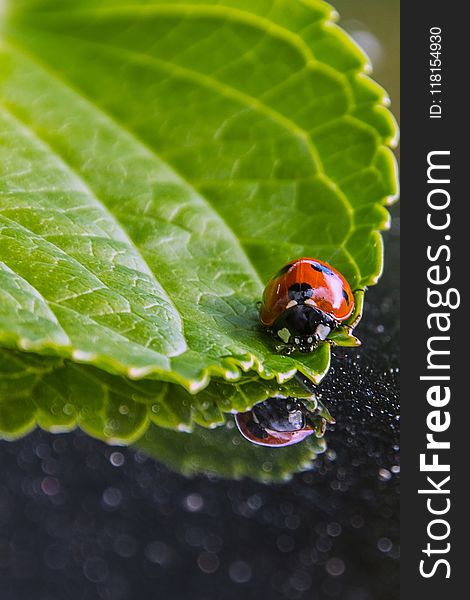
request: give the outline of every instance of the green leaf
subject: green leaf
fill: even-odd
[[[387,146],[395,136],[395,123],[384,106],[383,90],[364,75],[366,57],[331,20],[331,9],[321,1],[265,0],[180,1],[75,0],[6,0],[1,22],[0,63],[0,345],[63,358],[136,379],[148,377],[180,384],[193,393],[205,388],[212,375],[234,381],[251,369],[267,379],[287,380],[298,370],[318,382],[329,367],[328,345],[307,356],[277,356],[272,341],[259,329],[256,306],[267,278],[285,262],[302,254],[329,261],[347,277],[353,288],[375,283],[382,268],[382,244],[379,232],[389,221],[384,205],[397,193],[394,161]]]
[[[90,435],[112,444],[136,444],[139,449],[171,468],[187,475],[206,474],[237,479],[247,477],[267,482],[287,480],[293,473],[311,468],[311,461],[326,448],[325,440],[313,436],[296,447],[276,449],[259,448],[246,441],[235,429],[233,420],[224,413],[244,411],[276,392],[308,397],[308,393],[294,381],[281,388],[272,381],[265,381],[253,376],[235,384],[213,380],[210,385],[196,396],[190,396],[180,385],[144,380],[134,382],[86,365],[77,365],[57,358],[37,357],[31,354],[0,349],[0,439],[13,440],[27,433],[37,426],[52,432],[68,431],[79,427]],[[328,412],[318,403],[317,408],[326,419],[330,420]],[[217,427],[213,432],[206,429]]]
[[[280,387],[274,380],[263,380],[255,375],[247,376],[233,384],[221,379],[213,379],[208,387],[195,396],[191,395],[179,385],[153,380],[133,381],[121,376],[109,374],[92,366],[80,365],[55,357],[38,357],[33,354],[0,349],[0,438],[13,439],[23,435],[37,426],[52,432],[67,431],[79,427],[91,435],[113,444],[130,444],[141,437],[150,424],[180,432],[192,432],[195,425],[212,428],[222,425],[226,422],[226,413],[241,412],[248,410],[256,403],[264,400],[277,393],[307,398],[311,395],[295,379]]]
[[[303,443],[288,447],[274,449],[256,446],[242,438],[234,426],[233,422],[228,422],[226,425],[210,432],[197,426],[191,435],[181,434],[151,426],[144,436],[136,443],[137,448],[171,468],[187,476],[191,476],[199,474],[212,475],[233,479],[248,477],[265,482],[277,482],[289,480],[294,473],[311,469],[313,460],[326,449],[325,440],[310,436]]]

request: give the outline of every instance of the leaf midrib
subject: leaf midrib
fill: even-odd
[[[172,164],[167,162],[156,150],[141,139],[135,131],[130,129],[86,95],[81,88],[79,89],[50,67],[30,54],[26,49],[20,48],[9,40],[8,45],[15,51],[23,55],[39,68],[44,70],[52,77],[66,88],[78,94],[83,101],[119,129],[129,136],[145,150],[169,167],[184,183],[198,195],[225,226],[230,233],[232,239],[240,249],[255,275],[260,291],[264,285],[256,268],[250,259],[245,247],[242,242],[242,238],[238,237],[223,218],[215,209],[212,204],[204,194],[184,177]],[[320,160],[317,164],[318,170],[316,175],[324,178],[338,194],[351,218],[349,230],[342,243],[335,247],[344,251],[357,273],[361,272],[354,258],[347,248],[347,240],[352,230],[354,210],[348,199],[341,191],[336,183],[324,173]],[[8,110],[9,114],[25,127],[44,145],[50,148],[65,167],[86,186],[93,198],[98,198],[89,184],[73,166],[64,159],[62,155],[52,148],[50,144],[40,137],[36,131],[18,118],[15,114]],[[303,134],[301,138],[303,142],[310,140],[310,135],[288,119],[285,119],[288,130],[292,132],[294,128]],[[121,223],[116,214],[108,212],[105,203],[99,203],[122,229]],[[181,318],[181,314],[175,305],[172,298],[160,281],[159,284]],[[133,240],[131,245],[147,265]],[[86,41],[102,48],[108,48],[103,44]],[[240,92],[245,98],[245,102],[249,103],[251,97]],[[133,55],[130,51],[122,50],[123,53]],[[80,38],[73,38],[73,36],[63,36],[82,41]],[[184,322],[182,321],[182,332],[184,336]],[[276,114],[277,112],[267,107],[268,110]],[[136,53],[139,57],[148,58],[143,55]],[[317,153],[312,141],[313,152]],[[120,48],[110,47],[119,52]],[[279,114],[282,120],[284,116]],[[147,264],[149,271],[153,274]],[[314,155],[310,154],[314,160]]]
[[[255,266],[250,259],[244,248],[240,243],[238,238],[226,221],[214,207],[207,197],[191,184],[178,169],[164,159],[154,148],[150,146],[134,131],[130,129],[86,95],[82,90],[73,85],[60,74],[34,56],[27,50],[8,39],[3,41],[12,51],[24,56],[28,60],[47,73],[50,77],[81,98],[87,105],[104,119],[126,135],[144,151],[157,159],[175,174],[186,187],[194,193],[197,198],[209,208],[221,223],[235,245],[240,249],[259,289],[263,290],[264,284]],[[70,171],[83,179],[76,169],[64,159],[64,157],[42,138],[38,134],[32,127],[21,121],[17,115],[8,109],[9,114],[36,136],[43,144],[48,146]],[[121,223],[114,213],[111,213],[115,222],[122,228]],[[136,244],[132,242],[131,246],[141,255]],[[174,306],[173,300],[165,289],[165,293]],[[162,288],[166,288],[159,282]],[[103,207],[107,206],[102,202]]]

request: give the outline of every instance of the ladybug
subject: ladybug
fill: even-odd
[[[348,325],[350,331],[357,323],[361,315],[355,315],[355,302],[353,293],[347,280],[336,270],[325,262],[312,258],[299,258],[285,265],[266,285],[260,311],[260,320],[262,325],[284,344],[280,347],[287,353],[297,350],[311,353],[320,342],[325,341],[332,331],[344,324]],[[351,318],[356,319],[351,324]]]
[[[318,438],[323,436],[326,425],[326,420],[307,409],[305,405],[298,398],[281,396],[274,396],[264,401],[255,405],[252,410],[234,415],[236,424],[243,437],[254,444],[263,446],[276,447],[282,447],[299,443],[309,436],[315,433]]]

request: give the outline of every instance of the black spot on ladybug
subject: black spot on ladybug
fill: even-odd
[[[286,273],[291,269],[293,265],[290,263],[289,263],[279,270],[277,274],[276,273],[276,277],[278,277],[282,276]]]
[[[347,305],[349,306],[350,302],[349,303],[349,298],[347,293],[346,290],[343,289],[342,292],[343,297],[345,300]]]
[[[311,268],[315,270],[316,271],[332,275],[333,273],[330,269],[319,263],[311,263]]]
[[[313,290],[311,286],[307,283],[296,283],[289,288],[288,293],[290,299],[296,301],[297,303],[301,303],[313,296]]]

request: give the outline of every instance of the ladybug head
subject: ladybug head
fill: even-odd
[[[298,443],[314,433],[321,417],[315,416],[309,411],[299,399],[291,397],[274,396],[254,406],[252,410],[235,415],[235,421],[240,432],[248,441],[258,445],[276,447],[282,447]]]
[[[283,312],[278,318],[272,327],[273,333],[287,345],[302,352],[310,352],[315,349],[319,342],[324,341],[330,333],[337,325],[336,320],[328,314],[310,304],[305,303],[292,306]]]

